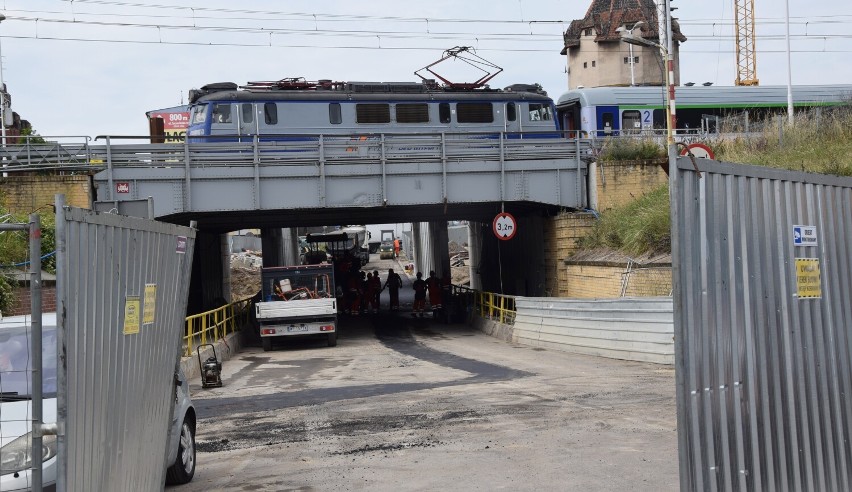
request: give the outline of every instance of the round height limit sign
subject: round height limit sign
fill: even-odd
[[[517,223],[514,217],[510,214],[505,212],[497,215],[493,222],[493,231],[499,240],[509,240],[513,238],[517,230]]]

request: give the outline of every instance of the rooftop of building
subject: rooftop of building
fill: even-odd
[[[593,0],[584,18],[572,21],[568,29],[564,34],[564,46],[560,54],[564,55],[572,48],[579,47],[582,34],[587,29],[595,29],[595,42],[618,42],[621,38],[620,33],[615,30],[622,26],[631,26],[640,21],[645,22],[640,28],[641,33],[635,33],[643,38],[654,41],[659,41],[659,35],[657,17],[657,8],[654,0]],[[679,24],[674,18],[672,23],[673,39],[678,42],[683,42],[687,39],[681,32]]]

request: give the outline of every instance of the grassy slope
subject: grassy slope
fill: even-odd
[[[783,141],[779,146],[778,127],[770,125],[766,132],[750,139],[739,139],[728,142],[718,142],[712,145],[719,160],[835,175],[852,176],[852,110],[831,116],[824,116],[817,122],[815,118],[800,117],[795,127],[785,128]],[[668,253],[670,249],[670,228],[668,186],[663,186],[624,206],[604,213],[590,235],[580,242],[584,249],[607,248],[619,250],[630,255],[639,255],[645,253]],[[602,160],[629,159],[647,159],[654,153],[647,142],[639,144],[613,144],[605,148],[601,156]],[[631,147],[637,151],[630,154]]]

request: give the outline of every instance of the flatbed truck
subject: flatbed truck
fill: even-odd
[[[272,350],[274,339],[288,337],[325,337],[329,346],[337,346],[337,303],[334,280],[334,267],[330,264],[270,267],[262,268],[261,301],[256,303],[256,311],[263,351]]]

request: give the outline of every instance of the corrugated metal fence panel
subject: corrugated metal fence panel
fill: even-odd
[[[514,340],[520,343],[576,353],[620,359],[667,364],[674,364],[673,319],[672,298],[629,298],[590,300],[580,300],[553,298],[534,298],[516,297],[517,316],[514,325]]]
[[[850,367],[852,312],[852,179],[783,171],[697,160],[704,177],[699,179],[690,161],[680,158],[673,197],[674,248],[679,447],[682,490],[850,490],[852,465],[849,427],[852,422],[852,373]],[[798,298],[799,286],[814,285],[798,275],[796,258],[819,259],[821,299]],[[794,246],[794,227],[798,225],[816,226],[818,246]]]
[[[94,213],[78,209],[67,209],[65,226],[67,243],[66,280],[67,414],[67,491],[154,491],[163,489],[166,444],[174,400],[173,379],[185,316],[195,232],[189,228],[123,216]],[[154,322],[145,324],[146,284],[156,285]],[[137,299],[138,334],[125,334],[125,328],[132,328],[131,316],[125,316],[128,302]],[[180,237],[184,237],[183,253],[178,252]]]

